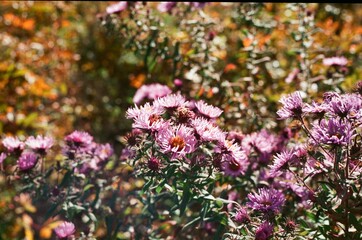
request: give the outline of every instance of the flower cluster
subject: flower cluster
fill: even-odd
[[[201,100],[195,102],[186,100],[185,97],[177,93],[158,98],[151,103],[147,103],[142,106],[136,106],[128,109],[126,116],[133,121],[133,125],[134,131],[127,136],[128,147],[138,153],[142,153],[146,160],[148,168],[153,171],[161,168],[155,165],[162,165],[166,164],[174,159],[181,160],[192,165],[197,162],[215,167],[223,171],[226,175],[237,176],[244,173],[248,165],[246,155],[239,144],[232,140],[227,140],[227,134],[218,127],[215,120],[221,115],[223,111],[216,107],[210,105]],[[146,145],[151,145],[152,152],[145,156],[143,150]],[[134,133],[135,130],[140,132]]]

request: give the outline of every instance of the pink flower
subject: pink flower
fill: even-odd
[[[158,115],[162,115],[165,111],[163,107],[153,105],[149,103],[147,103],[140,107],[139,108],[136,104],[134,108],[129,107],[126,113],[126,118],[130,119],[134,119],[138,117],[143,114],[147,114],[151,115],[153,114]]]
[[[18,166],[21,171],[27,171],[32,169],[33,168],[34,168],[38,161],[38,159],[37,155],[31,152],[26,152],[21,155],[18,160],[17,163]]]
[[[157,9],[161,12],[168,12],[170,11],[176,6],[177,2],[162,2],[158,4]]]
[[[106,8],[106,12],[109,14],[117,13],[121,12],[127,8],[128,4],[128,2],[126,1],[121,1],[117,3],[111,5]]]
[[[97,144],[96,151],[95,149],[95,154],[99,159],[102,162],[107,160],[111,157],[113,153],[113,149],[109,143],[105,144]]]
[[[215,118],[219,117],[222,113],[223,111],[217,107],[216,107],[209,105],[202,100],[201,100],[197,102],[196,101],[195,105],[198,111],[204,116],[208,118]]]
[[[18,139],[18,137],[6,137],[2,142],[5,148],[10,152],[18,151],[22,151],[24,149],[25,145],[23,142]]]
[[[92,143],[93,142],[93,138],[89,133],[75,130],[77,131],[75,131],[65,137],[65,140],[69,146],[70,145],[77,147],[85,148],[89,147]]]
[[[57,236],[62,239],[65,238],[66,238],[74,234],[75,232],[75,225],[71,222],[67,222],[65,221],[62,223],[56,228],[54,230]]]
[[[163,97],[171,93],[172,92],[170,88],[168,86],[157,83],[153,83],[155,84],[145,85],[141,86],[136,92],[134,96],[133,101],[136,104],[140,104],[143,99],[147,99],[152,100],[156,99],[160,97]]]
[[[330,58],[324,58],[323,60],[323,64],[326,66],[333,66],[331,65],[343,66],[347,65],[348,61],[345,57],[332,57]]]
[[[268,222],[263,222],[256,231],[255,236],[255,240],[267,240],[272,238],[270,238],[273,234],[273,226],[272,224]]]
[[[191,121],[191,124],[194,128],[202,141],[217,141],[221,142],[226,139],[225,138],[225,134],[220,128],[216,126],[208,120],[204,118],[200,117],[197,118]]]
[[[0,154],[0,163],[1,165],[6,158],[7,158],[7,154],[3,152],[3,153]]]
[[[247,166],[246,161],[246,155],[244,159],[238,159],[229,154],[224,154],[222,157],[221,168],[222,170],[226,175],[235,177],[239,176],[245,172]]]
[[[40,135],[38,135],[35,139],[34,136],[31,136],[27,139],[25,143],[33,150],[37,152],[44,152],[52,147],[54,142],[52,137],[44,137]]]
[[[179,107],[185,107],[187,106],[187,102],[185,98],[182,95],[178,93],[179,94],[171,94],[164,97],[158,99],[154,101],[154,106],[160,108],[160,107],[162,108],[171,109]]]
[[[279,110],[277,112],[279,119],[296,118],[301,116],[303,112],[303,110],[304,104],[301,96],[299,92],[294,92],[294,93],[284,96],[279,100],[283,105],[283,107]]]
[[[169,121],[165,121],[160,115],[155,114],[143,113],[134,119],[134,123],[132,125],[133,128],[137,128],[143,130],[147,130],[152,132],[156,132],[160,130],[161,128],[165,128],[169,125]]]
[[[177,126],[173,126],[162,129],[157,135],[157,141],[160,147],[162,152],[172,153],[173,157],[180,157],[184,156],[189,153],[194,152],[197,141],[193,133],[193,129],[185,126],[186,125],[179,125]]]

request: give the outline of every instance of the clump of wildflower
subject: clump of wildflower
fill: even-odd
[[[338,145],[346,145],[350,143],[353,137],[353,131],[350,123],[348,122],[344,122],[336,119],[332,119],[326,120],[327,119],[323,119],[318,123],[313,125],[312,134],[315,140],[323,144]],[[317,144],[316,141],[315,144]]]
[[[53,146],[54,142],[53,138],[49,137],[46,137],[39,135],[35,138],[34,136],[30,136],[26,141],[25,144],[29,147],[34,151],[38,153],[44,154],[45,152]]]
[[[19,158],[17,162],[17,167],[18,165],[19,170],[23,171],[27,171],[32,169],[33,168],[34,168],[38,161],[38,156],[35,154],[31,152],[24,152]]]
[[[65,239],[69,237],[75,233],[75,225],[71,222],[64,221],[63,223],[62,223],[56,228],[54,230],[57,236],[61,239]]]
[[[9,151],[7,152],[22,152],[20,151],[24,150],[25,144],[16,137],[5,137],[2,142],[3,146]]]
[[[331,57],[329,58],[324,58],[323,60],[323,64],[326,66],[343,66],[347,65],[348,61],[345,57]]]
[[[136,104],[140,104],[144,99],[153,100],[157,99],[158,98],[163,97],[171,93],[172,92],[170,88],[168,86],[157,83],[153,83],[155,84],[144,85],[139,88],[136,92],[133,98],[133,102]]]
[[[249,193],[248,196],[249,199],[248,206],[257,211],[259,211],[265,213],[275,213],[279,212],[281,208],[285,201],[285,199],[284,195],[280,191],[270,188],[262,188],[258,190],[258,193]]]
[[[255,236],[255,240],[266,240],[271,239],[271,238],[273,234],[273,226],[272,224],[268,222],[265,222],[261,224],[256,231]]]
[[[298,118],[302,116],[304,104],[301,96],[299,92],[295,92],[293,93],[288,95],[281,98],[279,102],[283,103],[283,107],[279,110],[278,109],[277,113],[280,119],[294,118]]]

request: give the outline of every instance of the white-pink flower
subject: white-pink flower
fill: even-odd
[[[113,4],[107,7],[106,10],[107,13],[110,14],[121,12],[127,8],[128,4],[128,2],[126,1],[120,1],[120,2]]]
[[[25,144],[33,150],[36,151],[44,151],[50,149],[53,145],[54,143],[53,138],[49,137],[46,137],[39,135],[35,138],[34,136],[30,136],[26,141]]]
[[[215,118],[219,117],[222,113],[223,111],[217,107],[212,106],[206,103],[202,100],[201,100],[197,102],[196,101],[195,106],[200,113],[204,116],[210,118]]]
[[[3,139],[2,143],[6,149],[10,152],[12,152],[16,150],[23,150],[25,146],[25,144],[16,137],[7,137]]]
[[[191,125],[193,126],[196,131],[196,133],[200,136],[201,140],[206,141],[215,141],[222,142],[226,137],[225,133],[217,126],[216,127],[213,123],[206,119],[201,117],[197,117],[199,118],[194,119],[191,121]]]
[[[345,57],[332,57],[330,58],[324,58],[323,60],[323,64],[327,66],[337,65],[338,66],[343,66],[347,65],[348,61]]]

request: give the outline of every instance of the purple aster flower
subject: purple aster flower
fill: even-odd
[[[206,119],[201,117],[199,117],[193,120],[192,120],[191,124],[202,141],[216,141],[221,142],[225,140],[225,133],[218,127],[213,124],[213,123]]]
[[[144,85],[139,88],[136,92],[134,96],[133,101],[135,104],[139,104],[144,99],[154,100],[158,98],[163,97],[173,92],[171,90],[168,86],[157,83],[153,83],[155,84]]]
[[[216,107],[209,105],[202,100],[195,102],[195,106],[199,112],[199,113],[208,118],[215,118],[219,117],[222,113],[223,111],[217,107]]]
[[[64,221],[63,223],[62,223],[56,228],[54,230],[56,234],[60,239],[64,239],[69,237],[75,233],[75,225],[71,222]]]
[[[7,137],[3,139],[2,143],[6,149],[10,152],[18,151],[22,151],[24,149],[25,145],[23,142],[18,139],[18,137]]]
[[[358,117],[359,110],[362,108],[362,97],[358,94],[346,94],[338,96],[332,97],[329,103],[330,112],[337,116],[341,118],[350,117],[348,118],[353,118]]]
[[[133,159],[136,155],[136,151],[133,149],[127,147],[122,150],[119,160],[120,159],[121,160],[128,160]]]
[[[170,12],[177,4],[177,2],[162,2],[158,4],[157,9],[161,12]]]
[[[318,123],[313,125],[312,134],[316,140],[323,144],[340,145],[346,145],[350,143],[352,138],[353,138],[353,131],[350,123],[348,122],[343,122],[336,119],[331,119],[327,120],[323,119]]]
[[[262,189],[258,189],[258,193],[251,194],[250,192],[248,195],[248,199],[249,197],[250,202],[248,202],[248,206],[255,210],[266,213],[275,213],[279,212],[285,200],[284,194],[278,191],[278,190],[266,188],[260,188]]]
[[[185,107],[187,106],[187,102],[184,97],[180,94],[170,94],[166,96],[165,96],[154,101],[154,106],[158,108],[175,109],[179,107]]]
[[[240,224],[245,224],[249,223],[251,219],[250,218],[246,209],[246,208],[241,207],[236,213],[234,217],[235,221]]]
[[[197,141],[193,133],[193,129],[185,126],[186,125],[179,125],[177,126],[170,126],[162,129],[157,135],[157,141],[160,147],[162,152],[172,153],[174,157],[184,156],[189,153],[194,152]]]
[[[89,133],[75,130],[77,131],[75,131],[65,137],[65,141],[66,141],[68,145],[77,148],[89,148],[93,141],[93,138]]]
[[[3,152],[0,154],[0,164],[2,164],[7,157],[7,154]]]
[[[111,5],[106,8],[106,12],[109,14],[118,13],[123,11],[127,8],[128,4],[128,2],[126,1],[121,1],[117,3]]]
[[[95,155],[98,157],[101,162],[103,162],[109,159],[113,154],[113,149],[109,143],[105,144],[97,144],[95,151]]]
[[[245,173],[247,166],[247,159],[245,154],[243,159],[234,157],[230,154],[223,154],[222,157],[221,164],[221,168],[222,170],[225,174],[226,175],[234,177],[240,176],[241,174]]]
[[[316,115],[320,118],[322,118],[325,114],[327,112],[330,110],[330,106],[329,108],[328,104],[322,103],[317,103],[313,101],[312,104],[305,104],[305,108],[304,106],[303,111],[304,112],[308,114],[312,114]]]
[[[26,152],[22,153],[17,162],[17,164],[20,170],[23,171],[27,171],[32,169],[33,168],[34,168],[38,161],[38,156],[35,154],[31,152]]]
[[[138,117],[142,114],[147,114],[151,115],[153,114],[158,115],[162,115],[165,111],[163,107],[153,105],[149,103],[147,103],[140,107],[139,108],[136,104],[134,108],[129,107],[126,113],[126,118],[130,119],[134,119]]]
[[[303,112],[303,108],[304,104],[300,94],[299,92],[295,92],[293,93],[283,97],[278,101],[284,105],[281,109],[277,111],[277,113],[280,119],[295,118],[297,118],[301,116]]]
[[[273,176],[277,174],[278,172],[286,170],[290,167],[289,166],[297,161],[297,157],[294,154],[292,150],[286,150],[276,155],[274,159],[274,163],[271,167],[270,174]]]
[[[44,137],[40,135],[38,135],[35,139],[34,136],[30,136],[26,141],[25,144],[30,147],[33,151],[40,153],[44,153],[53,146],[54,141],[53,138],[49,137]]]
[[[235,142],[239,144],[242,144],[242,142],[245,136],[240,132],[236,131],[230,131],[229,133],[228,131],[227,138],[227,139]]]
[[[145,113],[141,113],[139,116],[134,119],[134,123],[132,125],[133,128],[135,128],[148,131],[155,132],[159,131],[160,129],[165,128],[169,125],[170,125],[169,121],[165,121],[160,115],[154,114]]]
[[[271,237],[273,234],[273,226],[272,224],[268,222],[263,222],[256,231],[255,236],[255,240],[266,240],[271,239]]]
[[[326,66],[343,66],[347,65],[348,61],[345,57],[332,57],[330,58],[324,58],[323,60],[323,64]]]

